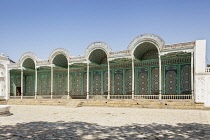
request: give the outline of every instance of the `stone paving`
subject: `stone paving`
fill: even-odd
[[[8,116],[0,116],[0,139],[21,139],[67,139],[71,140],[78,139],[93,139],[100,140],[104,139],[108,140],[113,139],[131,140],[144,139],[149,139],[153,140],[158,139],[193,139],[191,140],[199,139],[210,140],[210,111],[200,110],[187,110],[153,109],[131,108],[120,108],[98,107],[90,107],[70,108],[63,106],[45,106],[17,105],[13,105],[10,111],[12,115]]]

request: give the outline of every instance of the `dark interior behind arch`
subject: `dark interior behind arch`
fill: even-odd
[[[61,54],[59,54],[55,56],[52,63],[58,66],[67,68],[68,66],[68,61],[65,55]]]
[[[22,65],[23,67],[31,69],[35,69],[35,64],[34,60],[30,59],[32,58],[29,58],[25,59]]]
[[[148,42],[144,42],[146,43],[143,43],[136,47],[135,51],[134,52],[135,59],[136,58],[139,60],[145,60],[154,59],[158,59],[158,52],[157,47],[153,44]]]
[[[92,62],[99,64],[106,64],[107,62],[107,57],[106,53],[102,50],[101,49],[97,49],[93,51],[92,51],[89,57],[89,60]]]

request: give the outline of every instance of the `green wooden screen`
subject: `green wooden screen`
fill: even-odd
[[[159,72],[158,60],[149,60],[139,61],[135,62],[135,95],[159,95],[159,78],[162,78],[162,95],[182,95],[191,94],[191,69],[190,58],[179,59],[163,60],[161,68],[162,77],[160,77]],[[131,63],[127,63],[123,64],[112,63],[110,66],[110,75],[111,81],[110,85],[111,89],[110,91],[111,95],[131,95],[132,91],[132,72]],[[90,68],[89,77],[89,91],[90,95],[108,95],[108,77],[107,64],[103,65],[95,66]],[[83,71],[75,70],[71,70],[69,78],[70,96],[73,98],[86,98],[87,92],[87,74],[84,67]],[[68,87],[68,75],[66,71],[54,72],[53,76],[54,78],[53,91],[53,95],[67,95]],[[38,76],[37,95],[51,95],[51,73],[49,69],[45,71],[38,71]],[[24,75],[23,80],[23,86],[24,96],[35,96],[35,75]],[[16,96],[17,88],[21,88],[21,78],[20,71],[16,72],[12,71],[10,77],[10,96]]]
[[[42,74],[38,74],[38,88],[37,93],[38,91],[37,95],[51,95],[51,83],[50,79],[51,81],[51,77],[50,73],[46,73]]]
[[[34,96],[35,94],[35,76],[33,75],[29,75],[25,76],[25,86],[24,90],[25,88],[24,95],[29,96]]]

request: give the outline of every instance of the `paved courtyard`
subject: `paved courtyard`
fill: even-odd
[[[181,110],[159,109],[124,108],[95,107],[70,108],[63,106],[41,106],[19,105],[15,105],[11,107],[11,113],[14,115],[6,116],[0,116],[0,139],[41,139],[108,139],[106,140],[115,139],[179,139],[210,139],[210,111],[196,110]]]

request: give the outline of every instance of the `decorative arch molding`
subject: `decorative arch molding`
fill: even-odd
[[[23,64],[25,60],[29,58],[33,60],[35,65],[37,64],[37,58],[35,54],[30,52],[27,52],[23,54],[19,60],[20,65],[22,66],[22,64]]]
[[[69,51],[63,48],[58,48],[54,50],[51,54],[49,58],[49,62],[52,64],[53,63],[53,59],[58,55],[61,54],[65,56],[68,62],[69,62],[70,56],[70,55]]]
[[[133,54],[133,53],[136,48],[137,47],[141,44],[147,42],[151,43],[155,45],[157,48],[159,53],[164,47],[165,46],[165,42],[158,36],[153,34],[144,34],[142,35],[141,35],[137,37],[134,39],[133,40],[129,45],[127,48],[127,49],[131,51],[131,54]]]
[[[88,59],[92,51],[93,52],[95,50],[99,49],[104,51],[106,54],[108,58],[111,51],[112,51],[110,46],[104,42],[95,42],[91,44],[86,48],[85,53],[85,57],[88,61]]]

